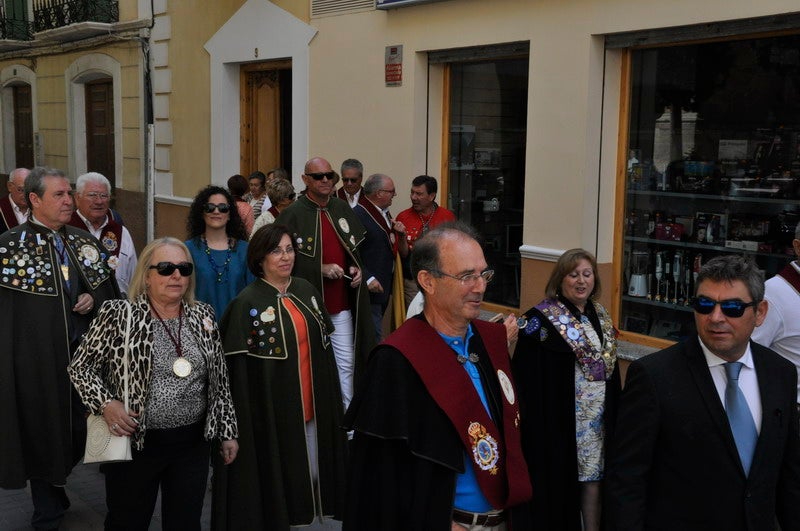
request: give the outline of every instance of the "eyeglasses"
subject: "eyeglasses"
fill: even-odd
[[[211,203],[206,203],[203,208],[204,212],[210,214],[217,210],[223,214],[228,213],[230,209],[230,205],[226,203],[221,203],[217,204]]]
[[[319,181],[327,177],[329,180],[333,180],[336,174],[332,171],[328,172],[314,172],[304,174],[315,180]]]
[[[175,272],[176,268],[182,277],[187,277],[192,274],[194,267],[192,263],[187,262],[183,262],[176,264],[164,261],[165,262],[160,262],[155,265],[151,265],[148,269],[156,269],[157,273],[162,276],[170,276]]]
[[[438,270],[431,270],[430,272],[435,275],[451,278],[459,281],[461,285],[467,287],[467,286],[472,287],[477,283],[479,279],[483,279],[488,284],[493,279],[495,272],[494,270],[486,270],[478,274],[466,274],[459,276],[451,275]]]
[[[295,254],[295,250],[293,246],[289,246],[284,249],[277,247],[270,251],[269,254],[275,257],[280,257],[285,254],[290,256]]]
[[[356,178],[342,178],[343,183],[356,183],[358,179]]]
[[[712,313],[718,303],[722,312],[726,317],[738,318],[742,316],[747,308],[752,306],[756,306],[759,302],[755,301],[747,303],[737,299],[731,299],[719,301],[703,296],[699,296],[694,299],[692,305],[695,312],[705,315]]]
[[[111,196],[109,193],[89,192],[81,195],[85,196],[91,200],[94,200],[99,199],[105,201],[105,200],[109,200]]]
[[[396,192],[397,191],[393,190],[380,189],[379,192],[383,192],[386,193],[391,194],[392,197],[396,196]]]

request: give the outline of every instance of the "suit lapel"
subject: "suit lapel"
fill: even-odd
[[[780,397],[777,391],[782,387],[776,384],[775,377],[760,351],[760,347],[751,341],[750,345],[758,383],[761,400],[762,418],[758,441],[755,449],[750,476],[759,467],[764,457],[767,446],[766,442],[777,436],[775,423],[772,417],[777,414],[781,421],[784,414],[782,410]],[[790,412],[786,411],[786,419],[790,418]]]
[[[735,462],[740,471],[744,473],[727,416],[718,394],[705,357],[699,343],[699,339],[696,338],[688,341],[686,351],[688,367],[710,417],[719,432],[721,438],[725,444],[726,450]]]

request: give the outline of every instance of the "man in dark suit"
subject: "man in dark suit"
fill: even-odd
[[[345,160],[341,165],[340,171],[342,182],[342,187],[337,190],[336,195],[338,198],[348,202],[351,208],[355,208],[356,204],[364,204],[366,200],[362,185],[363,175],[363,164],[357,159],[350,158]]]
[[[698,336],[632,363],[621,399],[617,426],[610,450],[606,482],[608,530],[755,531],[774,530],[776,517],[783,531],[800,530],[800,443],[798,439],[798,415],[795,405],[797,376],[792,364],[774,352],[749,340],[754,328],[763,322],[768,309],[764,296],[763,272],[740,256],[725,256],[712,259],[699,271],[694,308]]]
[[[405,237],[405,228],[403,224],[392,220],[388,210],[396,193],[392,179],[382,174],[373,174],[366,181],[363,188],[363,199],[354,208],[354,212],[366,229],[365,239],[362,245],[362,255],[364,263],[364,276],[367,280],[373,319],[376,331],[376,339],[378,343],[382,337],[382,320],[392,294],[395,259],[398,252],[404,257],[408,254],[408,249]]]

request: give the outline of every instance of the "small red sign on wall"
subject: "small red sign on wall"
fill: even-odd
[[[385,47],[385,82],[387,87],[396,86],[402,86],[402,55],[403,45],[395,45]]]

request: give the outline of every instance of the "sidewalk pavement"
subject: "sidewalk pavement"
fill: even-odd
[[[80,464],[74,468],[68,479],[66,490],[72,506],[65,515],[60,528],[61,531],[103,531],[103,523],[106,512],[105,500],[104,479],[97,464],[84,465]],[[15,531],[30,530],[30,520],[33,510],[29,488],[17,490],[8,490],[0,489],[0,531]],[[205,499],[201,522],[202,530],[210,530],[211,504],[210,482]],[[340,522],[326,520],[324,524],[317,523],[304,529],[311,531],[337,531],[341,529]],[[161,531],[160,497],[156,503],[155,510],[149,531]]]

